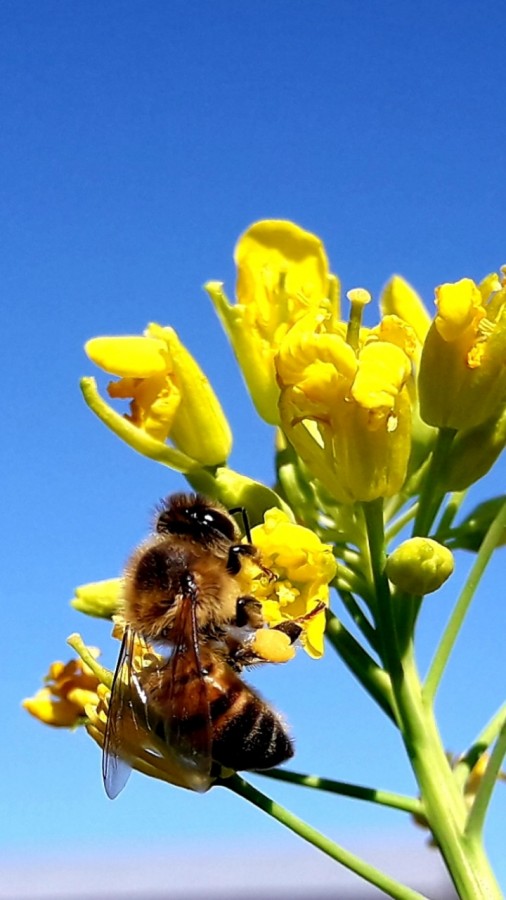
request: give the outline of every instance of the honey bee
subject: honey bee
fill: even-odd
[[[125,630],[111,692],[103,752],[103,780],[108,797],[114,798],[122,789],[130,772],[125,735],[148,733],[168,746],[176,762],[176,783],[197,791],[206,791],[223,768],[235,770],[272,768],[293,756],[293,743],[280,716],[239,676],[244,667],[259,662],[251,646],[256,631],[264,625],[260,602],[241,593],[238,577],[245,556],[253,560],[266,572],[253,545],[241,542],[240,531],[230,511],[200,495],[180,493],[169,497],[159,507],[153,532],[133,554],[125,570],[124,606]],[[140,668],[133,663],[139,641],[147,647],[161,647],[164,654]]]

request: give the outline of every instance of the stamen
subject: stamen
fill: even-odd
[[[357,351],[359,346],[359,335],[362,322],[363,309],[365,305],[371,301],[371,295],[365,288],[356,288],[347,292],[347,297],[351,305],[346,337],[346,342],[352,347],[354,351]]]

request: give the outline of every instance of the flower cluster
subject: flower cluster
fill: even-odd
[[[506,749],[505,711],[501,710],[453,769],[441,745],[433,707],[435,694],[479,578],[495,547],[506,541],[505,497],[494,497],[458,519],[467,489],[488,472],[506,445],[506,273],[504,269],[477,282],[468,277],[436,288],[433,320],[417,292],[399,275],[394,275],[379,296],[379,321],[365,325],[370,295],[363,287],[351,287],[343,301],[339,279],[332,273],[322,240],[290,221],[270,220],[255,223],[239,238],[235,253],[237,276],[235,303],[230,301],[221,282],[211,281],[205,286],[229,339],[256,411],[275,429],[275,485],[268,486],[230,468],[231,430],[219,401],[203,371],[172,328],[149,323],[143,335],[96,337],[86,343],[87,357],[112,376],[105,399],[92,378],[83,379],[82,390],[87,406],[117,435],[138,452],[183,474],[193,489],[218,502],[220,510],[246,508],[252,529],[243,539],[257,548],[258,556],[240,549],[241,565],[233,588],[260,613],[258,628],[248,623],[248,644],[241,661],[226,658],[238,668],[252,662],[278,663],[291,661],[299,645],[313,660],[322,657],[325,637],[360,684],[398,728],[420,787],[420,797],[392,801],[428,825],[451,870],[456,860],[473,859],[454,880],[472,896],[478,882],[489,883],[489,873],[476,847],[484,813]],[[70,642],[80,659],[52,665],[43,689],[24,704],[29,712],[47,724],[72,726],[84,722],[94,741],[103,745],[113,673],[99,665],[93,652],[75,635]],[[458,599],[422,685],[414,655],[417,622],[426,595],[436,595],[452,574],[458,548],[477,553],[476,571]],[[122,753],[130,766],[177,785],[190,786],[181,775],[170,745],[143,728],[127,733]],[[108,619],[122,613],[123,579],[114,578],[78,587],[72,604],[79,612]],[[355,795],[381,802],[382,793],[357,787]],[[229,642],[245,640],[238,615]],[[152,649],[140,646],[140,667]],[[291,772],[285,780],[312,781]],[[473,865],[479,876],[466,882]],[[336,595],[330,611],[330,587]]]

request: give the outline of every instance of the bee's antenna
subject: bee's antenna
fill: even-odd
[[[248,515],[245,507],[236,507],[229,510],[230,515],[234,515],[240,513],[242,519],[243,531],[245,536],[248,543],[252,543],[251,535],[251,531],[249,523]]]

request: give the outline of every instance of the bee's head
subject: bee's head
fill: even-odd
[[[163,501],[158,510],[155,522],[155,531],[160,534],[172,534],[180,536],[186,536],[198,542],[214,544],[224,542],[234,542],[240,539],[238,529],[233,519],[223,507],[215,501],[211,501],[200,494],[190,494],[178,493],[170,496]]]

